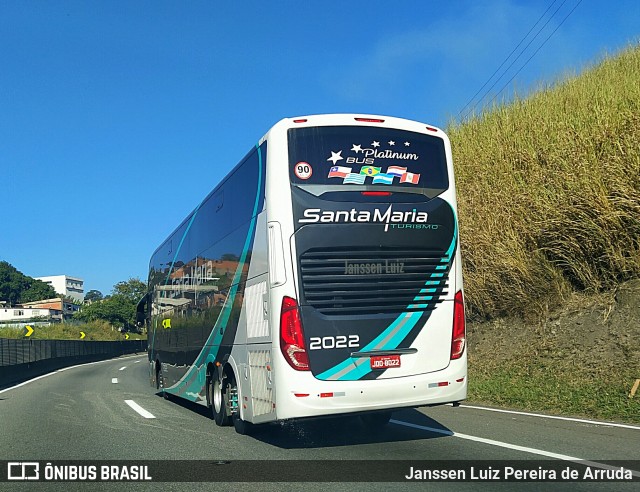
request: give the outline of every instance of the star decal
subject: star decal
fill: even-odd
[[[337,161],[345,159],[341,156],[342,149],[341,151],[337,152],[338,153],[331,151],[331,157],[326,160],[329,161],[330,161],[335,165]]]
[[[405,147],[409,147],[410,145],[410,143],[408,142],[404,142]]]
[[[371,145],[374,147],[379,147],[380,145],[381,144],[377,141],[374,141]]]
[[[395,141],[391,140],[387,143],[391,146],[394,146],[395,145]]]
[[[362,152],[362,150],[361,145],[356,145],[354,144],[351,150],[357,153]]]

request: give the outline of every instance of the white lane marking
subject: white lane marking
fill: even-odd
[[[128,366],[124,366],[120,368],[119,367],[119,371],[122,371],[126,369],[127,367]]]
[[[155,418],[155,416],[143,408],[134,401],[132,400],[125,400],[125,403],[128,405],[135,411],[143,417],[149,419]]]
[[[118,378],[112,378],[111,382],[115,384],[119,383],[118,382]]]
[[[20,387],[43,378],[45,378],[57,373],[76,368],[81,367],[109,362],[116,360],[120,360],[135,357],[139,357],[143,358],[147,356],[133,355],[131,356],[119,357],[110,359],[71,366],[59,369],[53,372],[42,375],[29,380],[25,381],[13,386],[0,390],[0,394]]]
[[[142,360],[138,360],[134,361],[134,364],[140,363],[141,361]]]
[[[567,417],[532,413],[527,412],[499,409],[462,404],[461,404],[459,408],[465,408],[490,411],[499,413],[503,413],[520,415],[534,417],[553,419],[598,425],[623,428],[629,429],[640,430],[640,426],[610,422]]]
[[[134,354],[135,355],[124,356],[92,362],[83,364],[79,364],[74,366],[70,366],[62,368],[54,372],[62,372],[79,367],[80,367],[108,362],[112,362],[118,360],[122,360],[131,358],[140,357],[144,358],[146,356],[142,356]]]
[[[538,455],[561,460],[566,461],[574,462],[588,466],[604,469],[618,470],[621,468],[601,463],[587,460],[571,456],[513,444],[475,436],[459,433],[453,431],[424,426],[396,420],[392,419],[390,423],[427,431],[444,435],[482,443],[491,445]],[[640,477],[640,471],[630,470],[635,477]]]

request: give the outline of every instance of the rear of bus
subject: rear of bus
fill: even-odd
[[[420,123],[396,118],[348,115],[323,115],[286,120],[273,127],[268,167],[267,198],[278,202],[268,213],[272,272],[281,271],[282,281],[271,290],[272,323],[280,333],[274,337],[276,409],[278,419],[394,409],[457,402],[466,398],[467,376],[463,294],[455,190],[449,139],[441,130]]]

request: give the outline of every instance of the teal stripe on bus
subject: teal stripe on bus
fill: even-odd
[[[249,248],[254,237],[254,233],[261,193],[263,176],[262,177],[263,161],[262,154],[259,144],[256,144],[259,162],[258,181],[252,216],[239,261],[234,275],[231,289],[223,307],[202,350],[185,375],[173,386],[166,389],[195,402],[205,382],[207,365],[214,362],[218,354],[223,336],[220,332],[220,327],[226,327],[235,299]]]
[[[390,350],[398,347],[416,325],[425,311],[416,311],[414,312],[403,312],[375,339],[360,351],[383,350]],[[370,364],[362,362],[364,358],[355,358],[351,357],[316,376],[320,380],[358,380],[371,372]],[[454,231],[451,243],[441,261],[446,261],[445,269],[452,261],[458,237],[457,219],[454,213]],[[444,280],[444,273],[432,273],[424,286],[439,286]],[[429,304],[409,304],[406,309],[426,309]],[[383,341],[390,336],[402,321],[405,321],[393,336],[380,346]],[[417,295],[413,301],[424,300],[422,296]],[[430,289],[421,289],[420,294],[424,291],[435,291],[435,287]],[[442,280],[432,280],[438,277]]]

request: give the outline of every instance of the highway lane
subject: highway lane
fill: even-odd
[[[231,428],[217,428],[203,407],[181,400],[166,401],[149,386],[145,356],[136,356],[75,367],[0,393],[0,460],[145,460],[152,459],[239,460],[247,459],[310,460],[402,459],[411,460],[524,460],[547,459],[549,455],[567,458],[575,457],[592,461],[640,459],[640,430],[637,426],[619,427],[491,411],[467,407],[453,408],[449,406],[396,412],[390,425],[376,433],[365,428],[357,418],[271,425],[254,436],[240,436]],[[631,490],[632,484],[581,484],[572,485],[572,490]],[[439,489],[454,486],[458,490],[479,484],[421,484],[410,485]],[[146,418],[125,401],[133,401],[154,418]],[[540,491],[540,484],[529,483],[517,487]],[[357,489],[372,490],[362,484],[356,484]],[[494,488],[510,484],[485,484]],[[388,489],[390,484],[380,484],[380,490]]]

